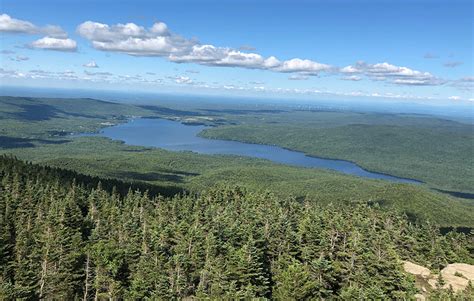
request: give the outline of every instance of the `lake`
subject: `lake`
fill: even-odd
[[[103,129],[99,135],[113,139],[123,141],[127,144],[132,145],[161,148],[172,151],[190,151],[202,154],[218,154],[244,156],[265,159],[275,162],[288,165],[311,168],[319,168],[332,170],[351,175],[374,179],[380,179],[408,183],[422,183],[416,180],[397,177],[365,170],[356,164],[348,161],[341,160],[325,159],[316,157],[308,156],[301,152],[293,151],[276,146],[255,144],[233,141],[208,139],[197,136],[198,133],[208,127],[200,125],[186,125],[179,122],[165,119],[148,119],[144,118],[131,120],[127,123],[109,127]]]

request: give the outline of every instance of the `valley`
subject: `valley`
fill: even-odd
[[[321,204],[337,203],[342,204],[370,202],[408,214],[414,220],[431,220],[443,226],[473,227],[474,206],[471,200],[455,197],[439,191],[444,189],[470,193],[468,189],[455,190],[455,185],[433,185],[433,179],[420,176],[418,167],[406,173],[396,164],[386,161],[383,168],[369,169],[380,172],[393,171],[397,176],[418,175],[426,184],[414,185],[356,177],[329,170],[314,168],[303,168],[250,157],[220,154],[201,154],[185,151],[176,152],[154,147],[133,146],[101,137],[79,135],[107,129],[112,124],[122,124],[131,118],[165,118],[184,121],[191,116],[206,116],[205,120],[213,126],[198,134],[208,137],[219,137],[230,139],[228,132],[233,129],[232,140],[248,141],[251,127],[254,135],[267,137],[267,144],[273,144],[269,137],[293,141],[299,136],[287,134],[278,124],[289,123],[288,129],[293,129],[290,120],[301,128],[313,128],[334,131],[344,124],[360,123],[362,119],[367,120],[365,127],[379,129],[381,123],[388,127],[401,120],[408,126],[429,130],[442,137],[448,129],[432,130],[449,125],[449,137],[453,137],[452,131],[467,139],[462,143],[469,144],[473,137],[469,135],[468,126],[457,122],[424,117],[382,115],[372,114],[367,118],[366,114],[343,112],[294,112],[287,108],[258,109],[244,108],[233,109],[226,107],[215,109],[193,108],[187,111],[158,106],[137,106],[92,100],[70,99],[17,98],[1,97],[1,152],[37,163],[69,169],[96,176],[169,187],[177,191],[200,191],[218,183],[229,182],[257,191],[269,190],[280,196],[312,200]],[[471,181],[472,165],[466,163],[462,168],[458,166],[458,174],[452,182],[466,188]],[[394,148],[394,153],[384,154],[390,158],[404,155],[405,148]],[[457,157],[450,160],[462,161],[465,154],[456,150],[449,149]],[[328,147],[333,145],[325,138],[316,144]],[[44,112],[38,120],[31,120],[30,114]],[[332,138],[344,144],[344,133]],[[275,133],[261,134],[272,128],[278,129],[279,135]],[[419,162],[412,158],[406,161],[415,167]],[[439,156],[437,152],[425,155],[427,158]],[[348,159],[341,155],[332,158]],[[446,179],[450,180],[449,173],[445,171]],[[212,124],[217,120],[224,125]],[[363,161],[353,161],[364,166]],[[366,147],[370,147],[369,142],[365,141]],[[365,152],[353,153],[360,156]],[[298,119],[287,117],[296,115]],[[310,133],[318,134],[318,129]],[[382,145],[386,147],[381,137]]]

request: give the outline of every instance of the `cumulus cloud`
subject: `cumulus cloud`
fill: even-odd
[[[305,59],[296,58],[285,61],[281,61],[274,56],[264,57],[258,53],[248,52],[255,49],[248,47],[242,47],[238,49],[227,47],[220,47],[210,44],[203,44],[195,39],[188,39],[170,31],[165,23],[159,22],[148,28],[131,23],[111,25],[90,21],[86,21],[77,27],[78,34],[90,41],[93,47],[99,50],[125,53],[136,56],[160,56],[177,63],[193,63],[210,66],[233,67],[268,70],[276,72],[302,73],[309,75],[315,75],[323,71],[329,71],[332,66]]]
[[[6,14],[0,14],[0,32],[11,33],[36,34],[41,34],[46,35],[51,37],[62,38],[66,38],[67,34],[61,27],[53,25],[48,25],[41,27],[37,26],[30,22],[13,18]]]
[[[297,72],[311,74],[316,74],[322,71],[328,71],[332,68],[329,65],[323,64],[309,60],[305,60],[296,58],[286,61],[285,61],[278,66],[275,66],[276,70],[283,72]]]
[[[445,83],[446,81],[436,77],[430,73],[414,70],[407,67],[402,67],[390,64],[386,62],[374,64],[370,64],[360,61],[355,64],[340,69],[340,72],[344,74],[357,75],[363,75],[368,77],[373,80],[384,81],[400,85],[440,85]]]
[[[398,66],[386,62],[374,64],[370,64],[363,62],[341,68],[336,68],[330,65],[307,59],[299,58],[293,58],[286,60],[281,60],[274,56],[264,56],[256,52],[252,46],[242,46],[237,49],[201,43],[197,40],[183,37],[171,31],[164,22],[156,22],[150,27],[141,26],[134,23],[117,24],[113,25],[90,21],[85,21],[77,27],[77,33],[89,41],[94,48],[102,51],[123,53],[135,56],[154,56],[163,57],[173,62],[180,63],[192,63],[209,66],[234,67],[263,70],[285,73],[291,73],[289,79],[299,80],[325,73],[342,75],[344,80],[358,81],[365,77],[377,81],[384,81],[399,85],[440,85],[448,82],[429,73]],[[0,17],[0,32],[35,34],[42,34],[46,36],[28,45],[33,48],[62,51],[77,51],[77,42],[70,39],[60,27],[49,25],[41,27],[27,21],[12,18],[3,13]],[[89,62],[83,67],[94,68],[98,67],[95,62]],[[184,78],[175,79],[176,82],[185,83],[190,81]],[[426,54],[425,58],[435,58],[433,54]],[[458,83],[459,87],[466,84]]]
[[[1,14],[0,17],[0,31],[4,32],[17,33],[36,33],[37,29],[37,27],[31,23],[30,22],[17,19],[13,18],[6,14]]]
[[[234,67],[242,67],[250,69],[270,69],[275,68],[281,65],[281,62],[274,57],[265,58],[258,54],[243,52],[229,48],[222,47],[218,47],[211,45],[194,45],[188,54],[170,54],[169,59],[171,61],[179,63],[184,63],[191,62],[204,65]]]
[[[40,35],[44,35],[46,36],[33,42],[26,46],[33,48],[61,51],[74,51],[77,49],[77,45],[76,41],[69,39],[67,34],[61,27],[54,25],[38,26],[28,21],[13,18],[6,14],[0,14],[0,32],[8,33]]]
[[[186,39],[174,34],[170,34],[166,25],[161,22],[156,23],[149,29],[137,25],[133,23],[119,24],[110,26],[106,24],[91,21],[87,21],[77,26],[77,32],[83,37],[91,41],[94,48],[104,51],[123,52],[131,55],[142,56],[167,56],[173,53],[181,53],[189,50],[191,46],[195,44],[195,41]]]
[[[97,68],[99,67],[95,61],[93,60],[87,63],[83,64],[83,67],[90,68]]]
[[[457,61],[449,61],[451,62],[447,62],[443,64],[444,67],[453,68],[457,67],[463,64],[463,62]]]
[[[62,39],[64,38],[45,37],[35,41],[30,44],[30,47],[40,49],[49,50],[62,51],[66,51],[73,52],[77,50],[77,45],[76,41],[73,40],[68,38]]]

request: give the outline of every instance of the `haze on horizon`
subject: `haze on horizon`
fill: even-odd
[[[4,0],[0,11],[1,53],[0,86],[104,89],[109,90],[132,90],[154,92],[210,94],[231,96],[298,97],[309,99],[388,100],[404,102],[441,103],[455,105],[473,103],[473,5],[472,1],[281,1],[261,1],[257,3],[249,1],[202,1],[198,4],[190,1],[138,1],[126,3],[111,1],[60,1]]]

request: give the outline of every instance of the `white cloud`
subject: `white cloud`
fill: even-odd
[[[110,27],[106,24],[98,23],[99,22],[86,21],[78,26],[77,31],[80,35],[88,39],[95,41],[105,42],[109,42],[118,40],[122,39],[126,39],[130,37],[144,37],[146,32],[144,28],[131,23],[124,24],[120,24]]]
[[[53,25],[48,25],[41,27],[37,26],[30,22],[13,18],[6,14],[0,14],[0,32],[12,33],[35,34],[41,34],[46,35],[51,37],[62,38],[66,38],[67,34],[61,27]]]
[[[294,73],[288,79],[305,79],[323,72],[344,75],[343,80],[360,81],[364,76],[375,81],[384,81],[399,85],[441,85],[447,82],[429,73],[390,64],[386,62],[374,64],[370,64],[363,62],[337,69],[330,65],[307,59],[293,58],[286,60],[281,60],[274,56],[263,56],[255,51],[254,47],[241,47],[237,49],[226,47],[221,47],[210,44],[202,44],[197,40],[183,37],[171,31],[165,23],[157,22],[148,28],[132,23],[110,25],[91,21],[85,21],[77,27],[77,33],[90,41],[92,46],[97,49],[108,52],[118,52],[136,56],[160,56],[177,63],[194,63],[209,66],[236,67],[286,73]],[[40,27],[30,22],[13,18],[3,13],[0,17],[0,31],[13,33],[42,34],[46,36],[31,43],[30,47],[34,48],[63,51],[77,51],[77,42],[68,38],[66,33],[59,27],[50,25]],[[93,68],[99,67],[93,61],[83,65],[84,67]],[[450,81],[452,85],[464,86],[469,85],[464,82],[455,83]],[[184,83],[189,80],[177,79],[180,83]],[[433,57],[431,54],[424,57]]]
[[[46,36],[33,42],[27,46],[40,49],[62,51],[75,51],[77,47],[77,43],[73,40],[68,38],[66,32],[61,27],[53,25],[48,25],[40,27],[28,21],[13,18],[6,14],[0,14],[0,32],[40,35],[44,35]]]
[[[190,85],[197,88],[229,90],[236,91],[245,91],[263,93],[292,94],[305,95],[324,95],[344,97],[366,97],[377,98],[400,99],[427,100],[441,99],[438,97],[416,95],[405,93],[398,94],[389,92],[369,91],[363,91],[359,90],[353,91],[339,91],[323,90],[311,88],[306,89],[290,88],[267,87],[258,82],[250,82],[251,85],[222,84],[218,82],[208,83],[195,81],[189,77],[185,76],[174,76],[166,78],[177,84]],[[41,70],[38,69],[27,72],[21,72],[17,70],[7,70],[0,67],[0,78],[42,79],[68,80],[90,82],[98,82],[124,85],[125,84],[131,84],[162,85],[170,82],[159,79],[150,79],[139,74],[135,75],[126,75],[114,74],[107,72],[92,72],[85,70],[83,74],[76,74],[74,71],[68,70],[60,72]],[[463,98],[459,96],[452,96],[448,99],[459,101],[474,101],[472,98]]]
[[[353,66],[347,66],[343,68],[340,71],[343,73],[359,73],[362,71]]]
[[[167,35],[169,34],[167,25],[165,23],[161,22],[156,22],[158,23],[154,23],[154,24],[150,30],[153,33],[160,35]]]
[[[386,62],[374,64],[370,64],[360,61],[353,65],[344,67],[340,69],[340,72],[344,74],[357,74],[364,75],[373,80],[380,81],[387,81],[394,84],[403,85],[443,85],[446,81],[436,77],[428,72],[423,72],[404,67],[397,66]]]
[[[329,71],[332,67],[328,65],[305,59],[296,58],[285,61],[280,61],[275,56],[264,57],[257,53],[247,52],[227,47],[220,47],[209,44],[201,44],[197,40],[184,38],[170,31],[165,23],[160,22],[155,23],[150,29],[131,23],[111,25],[90,21],[86,21],[77,27],[78,34],[89,40],[94,48],[104,51],[120,52],[136,56],[162,56],[173,62],[180,63],[193,63],[210,66],[235,67],[269,70],[277,72],[304,73],[308,75],[315,75],[323,71]]]
[[[9,15],[5,14],[1,14],[0,17],[0,31],[2,32],[19,33],[36,33],[37,29],[37,27],[30,22],[12,18]]]
[[[279,66],[275,69],[281,72],[302,72],[312,74],[316,74],[322,71],[327,71],[331,69],[331,66],[323,64],[309,60],[304,60],[297,58],[285,61]]]
[[[175,76],[170,78],[173,79],[175,83],[182,84],[192,84],[194,83],[192,79],[190,77],[184,76]]]
[[[273,56],[265,58],[259,54],[253,53],[248,53],[230,48],[218,47],[211,45],[203,45],[199,44],[193,46],[191,51],[186,54],[170,54],[169,60],[178,63],[187,63],[191,62],[210,66],[233,67],[240,67],[250,69],[260,69],[278,72],[299,73],[305,73],[313,75],[321,71],[326,71],[330,69],[329,65],[322,64],[308,60],[302,60],[297,58],[282,62]]]
[[[104,51],[123,52],[131,55],[142,56],[167,56],[173,53],[180,53],[189,50],[191,46],[196,43],[192,40],[188,40],[174,34],[170,34],[165,23],[160,22],[156,23],[148,30],[133,23],[119,24],[110,26],[102,23],[88,21],[81,24],[77,27],[77,32],[85,38],[91,41],[94,48]]]
[[[87,63],[83,64],[84,67],[89,68],[97,68],[99,67],[95,61],[93,60]]]
[[[31,43],[30,46],[33,48],[49,50],[62,51],[68,51],[72,52],[77,50],[77,44],[74,40],[67,38],[66,39],[49,37],[45,37]]]

